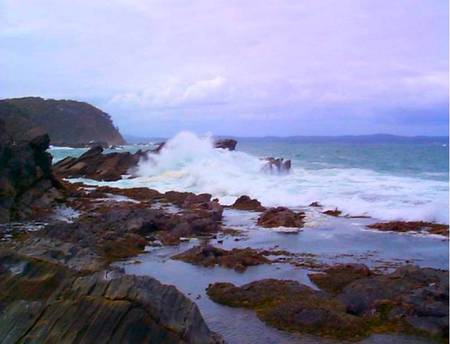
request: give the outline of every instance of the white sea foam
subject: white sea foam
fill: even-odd
[[[122,180],[112,183],[119,187],[145,186],[163,191],[173,190],[211,193],[225,204],[231,203],[238,197],[245,194],[258,199],[266,206],[282,205],[295,207],[309,204],[314,201],[318,201],[328,208],[336,207],[351,215],[366,215],[385,220],[397,219],[406,220],[424,220],[448,223],[448,183],[443,181],[388,175],[365,169],[339,168],[305,169],[295,163],[290,174],[281,176],[267,174],[262,171],[263,162],[259,158],[242,152],[214,149],[210,137],[201,138],[186,131],[169,140],[159,155],[150,155],[148,160],[140,162],[137,172],[138,178]]]

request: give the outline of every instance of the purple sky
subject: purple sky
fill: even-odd
[[[0,0],[0,97],[35,95],[54,98],[69,98],[91,102],[110,113],[122,132],[144,136],[168,136],[184,129],[205,132],[246,136],[273,135],[321,135],[362,134],[383,132],[408,135],[448,135],[449,77],[448,1],[442,0],[263,0],[146,1],[140,0],[32,1]]]

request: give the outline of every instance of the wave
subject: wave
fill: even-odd
[[[263,171],[264,161],[257,157],[246,153],[213,148],[211,137],[200,137],[188,132],[182,132],[167,142],[159,154],[150,154],[148,160],[140,162],[136,172],[137,178],[123,180],[113,183],[119,187],[146,186],[163,192],[171,190],[210,193],[224,204],[231,204],[238,197],[245,194],[258,199],[266,206],[276,206],[281,205],[293,207],[305,206],[317,200],[327,208],[338,208],[351,215],[365,215],[384,220],[424,220],[448,223],[448,183],[436,180],[395,176],[365,169],[349,168],[331,168],[307,169],[294,164],[290,174],[284,175],[276,175],[268,174]]]

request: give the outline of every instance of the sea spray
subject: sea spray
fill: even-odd
[[[172,190],[200,193],[206,192],[218,197],[223,204],[230,204],[238,197],[245,194],[258,199],[266,206],[274,206],[281,205],[294,207],[305,206],[317,200],[327,208],[338,208],[351,215],[366,215],[385,220],[424,220],[448,223],[448,183],[443,181],[416,177],[407,177],[374,171],[369,169],[326,167],[313,169],[304,167],[299,160],[294,161],[291,173],[287,175],[272,175],[263,172],[264,162],[259,157],[242,152],[213,148],[211,136],[200,137],[188,132],[182,132],[167,142],[159,154],[150,154],[149,159],[140,162],[136,172],[137,178],[123,180],[109,184],[120,187],[144,186],[156,189],[162,192]],[[95,181],[94,184],[108,184]]]

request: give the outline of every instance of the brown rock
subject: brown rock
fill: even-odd
[[[212,267],[217,265],[233,269],[239,272],[245,271],[248,267],[263,264],[270,264],[270,260],[256,250],[249,248],[240,249],[236,248],[228,251],[223,249],[207,245],[209,246],[200,246],[194,247],[180,254],[173,256],[172,259],[181,260],[195,265],[199,265],[207,267]]]
[[[337,293],[341,291],[345,286],[354,281],[361,278],[367,277],[371,275],[371,273],[368,267],[362,264],[340,264],[328,268],[324,270],[324,273],[310,274],[308,275],[311,280],[320,288],[331,293]]]
[[[271,208],[265,211],[258,219],[257,224],[260,226],[268,228],[279,227],[303,227],[304,223],[303,219],[305,215],[303,212],[297,213],[285,207],[278,207],[276,208]]]
[[[449,237],[449,227],[448,225],[419,221],[403,222],[405,221],[394,221],[390,222],[382,223],[377,223],[366,226],[369,228],[374,229],[381,231],[406,232],[419,232],[423,233],[436,234],[445,236]]]
[[[244,196],[241,196],[235,201],[231,207],[236,209],[243,210],[260,211],[264,211],[266,208],[262,206],[260,202],[256,199],[252,199],[248,196],[246,195],[242,195]]]

